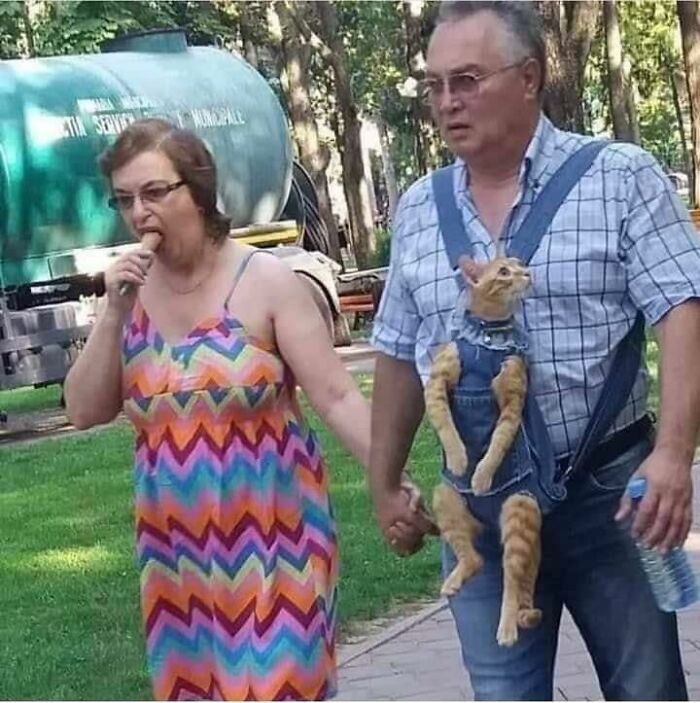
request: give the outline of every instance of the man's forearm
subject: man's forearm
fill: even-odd
[[[375,370],[372,409],[371,442],[369,480],[370,488],[373,494],[377,495],[385,491],[400,488],[401,472],[406,462],[416,432],[424,412],[423,389],[414,364],[390,358],[382,354],[378,354]]]
[[[693,300],[673,308],[658,324],[657,329],[661,352],[660,385],[660,416],[656,444],[656,448],[671,452],[684,461],[692,462],[700,426],[700,364],[697,359],[700,348],[700,301]]]

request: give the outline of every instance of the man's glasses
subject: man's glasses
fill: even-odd
[[[171,192],[185,184],[185,180],[180,180],[170,184],[166,183],[153,183],[142,189],[137,194],[127,193],[114,195],[108,199],[108,205],[113,209],[121,211],[128,211],[132,209],[137,197],[144,204],[152,204],[160,202]]]
[[[472,98],[478,95],[481,82],[493,76],[522,65],[527,59],[501,67],[482,75],[476,75],[470,72],[460,72],[438,77],[426,78],[419,83],[419,94],[424,101],[435,104],[439,102],[447,85],[450,94],[462,98]]]

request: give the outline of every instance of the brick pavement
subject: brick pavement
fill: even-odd
[[[445,601],[437,601],[414,614],[397,621],[359,643],[342,645],[339,650],[339,700],[473,700],[473,694],[461,661],[457,636]],[[601,700],[601,694],[585,647],[569,615],[565,613],[562,621],[555,670],[555,700]],[[691,700],[700,700],[700,605],[679,614],[682,657]],[[695,568],[700,572],[700,491],[695,491],[695,523],[687,544],[689,554]],[[700,464],[696,464],[694,471],[695,486],[700,486]]]

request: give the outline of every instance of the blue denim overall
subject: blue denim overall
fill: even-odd
[[[581,466],[602,438],[626,402],[638,372],[644,338],[644,317],[639,313],[633,327],[618,348],[609,374],[580,443],[568,468],[559,473],[545,422],[529,385],[520,429],[513,445],[494,477],[494,483],[488,494],[476,497],[470,489],[471,474],[487,448],[499,411],[490,386],[503,360],[512,351],[524,356],[527,348],[527,333],[511,324],[499,332],[471,315],[454,312],[453,338],[458,344],[462,374],[451,395],[451,407],[456,426],[467,449],[469,467],[465,477],[455,477],[445,466],[442,478],[459,491],[476,517],[491,525],[497,525],[500,507],[506,498],[516,492],[530,493],[537,501],[544,516],[567,497],[565,482]],[[589,168],[597,155],[609,142],[601,140],[587,142],[569,157],[547,183],[512,239],[507,253],[527,266],[560,206],[572,188]],[[433,173],[432,182],[441,233],[447,254],[461,289],[464,285],[459,268],[459,258],[472,256],[471,242],[454,197],[453,168],[447,167]],[[464,299],[460,296],[456,310]]]
[[[483,524],[497,526],[502,505],[506,498],[515,493],[525,493],[536,499],[543,514],[547,513],[566,496],[566,490],[556,479],[556,464],[544,421],[532,394],[527,393],[521,425],[511,448],[495,474],[491,489],[485,494],[476,497],[471,489],[471,477],[478,462],[486,452],[500,412],[491,385],[507,356],[517,355],[524,358],[527,351],[527,338],[525,332],[517,326],[513,319],[503,322],[487,322],[466,314],[461,321],[459,334],[455,338],[460,360],[461,374],[450,400],[452,414],[460,436],[465,445],[469,462],[468,470],[464,476],[456,476],[444,466],[443,479],[462,495],[473,515]]]

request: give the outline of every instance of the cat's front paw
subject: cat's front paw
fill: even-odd
[[[446,464],[449,471],[455,475],[462,476],[466,473],[468,466],[468,459],[465,447],[460,443],[455,443],[453,446],[446,450]]]
[[[471,480],[471,487],[475,495],[482,495],[489,491],[492,485],[493,477],[484,467],[481,461],[477,466]]]

